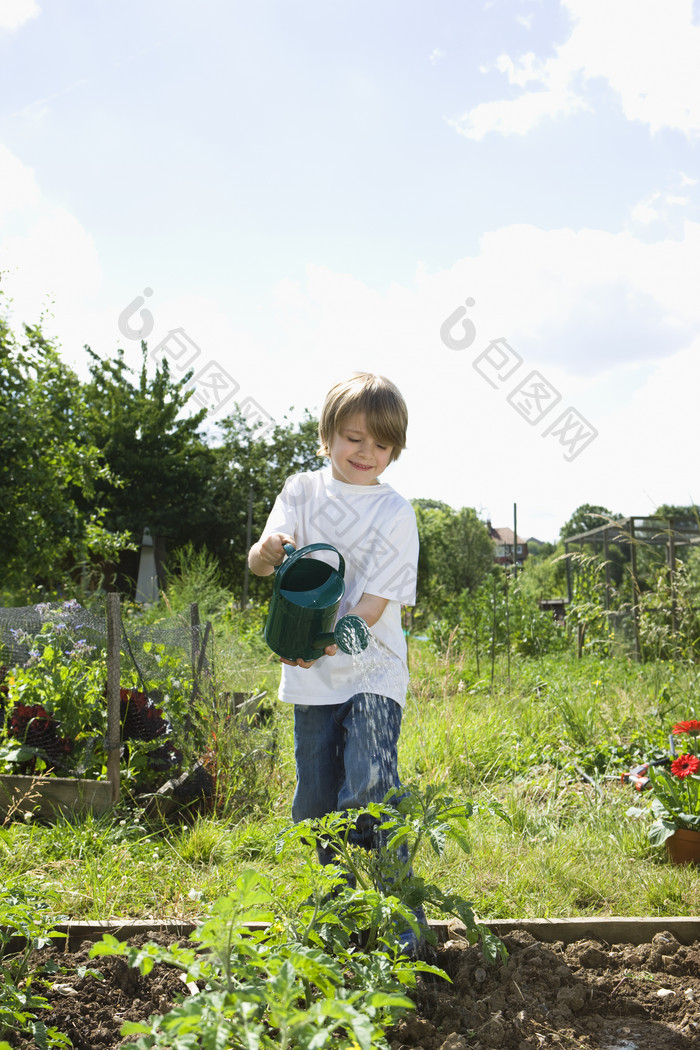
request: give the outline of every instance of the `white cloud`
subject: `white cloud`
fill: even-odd
[[[579,109],[587,108],[583,101],[567,90],[548,89],[536,92],[528,92],[513,100],[501,100],[479,104],[467,114],[457,120],[449,120],[448,123],[464,136],[479,141],[487,134],[495,131],[504,135],[515,134],[525,135],[543,119],[569,115]]]
[[[429,59],[431,64],[435,64],[440,60],[446,57],[446,52],[436,46],[430,54]]]
[[[455,506],[487,508],[500,525],[508,521],[515,500],[525,534],[554,539],[561,525],[582,502],[604,503],[624,512],[643,513],[651,509],[646,492],[658,494],[658,501],[685,502],[688,462],[673,449],[692,447],[700,356],[700,306],[693,290],[700,262],[700,226],[687,223],[681,240],[647,244],[628,232],[615,235],[599,230],[543,230],[523,225],[494,230],[482,239],[478,254],[462,259],[449,270],[430,273],[419,267],[411,286],[392,285],[383,294],[348,276],[318,267],[309,268],[305,282],[281,282],[273,304],[275,341],[294,366],[276,391],[263,377],[277,366],[264,346],[261,353],[260,389],[269,390],[273,415],[290,403],[318,410],[326,389],[345,372],[366,368],[391,376],[406,395],[410,413],[409,447],[386,479],[408,495],[442,499]],[[559,440],[523,417],[508,398],[518,384],[536,370],[562,398],[554,413],[573,407],[600,433],[582,454],[568,463]],[[491,386],[482,354],[491,341],[503,337],[523,361],[510,378]],[[475,322],[476,339],[462,350],[450,350],[441,339],[441,324],[461,307],[455,330],[459,336],[462,318]],[[674,400],[674,391],[683,390],[682,403]]]
[[[478,256],[458,262],[442,287],[454,290],[454,307],[468,294],[477,300],[472,315],[479,318],[479,331],[488,337],[507,336],[526,356],[535,357],[540,364],[561,366],[568,374],[593,375],[632,360],[647,361],[665,358],[684,345],[700,328],[700,304],[694,292],[695,275],[700,267],[700,225],[686,222],[678,239],[646,243],[629,232],[614,234],[602,230],[542,229],[523,223],[487,233],[482,239]]]
[[[55,319],[48,329],[69,325],[70,316],[76,321],[83,315],[86,302],[97,293],[101,283],[101,269],[93,240],[75,216],[43,194],[32,169],[25,165],[5,147],[0,144],[0,261],[1,287],[6,297],[2,304],[3,312],[9,311],[10,323],[36,322],[53,300]]]
[[[661,195],[657,190],[646,197],[632,208],[630,215],[632,220],[643,225],[647,225],[661,218],[661,213],[655,205],[659,200]]]
[[[619,97],[623,113],[630,120],[646,123],[653,133],[663,128],[676,128],[690,137],[700,136],[700,27],[693,22],[693,0],[674,0],[674,4],[660,5],[657,0],[561,0],[574,22],[570,37],[555,49],[554,56],[542,61],[530,52],[516,62],[508,55],[499,56],[496,67],[508,76],[509,83],[523,89],[520,97],[483,103],[450,123],[464,136],[478,140],[492,130],[505,134],[525,134],[544,119],[568,115],[586,106],[585,80],[604,78]]]
[[[420,369],[436,351],[442,368],[450,355],[440,336],[441,324],[470,298],[474,300],[462,315],[475,321],[478,337],[472,347],[461,352],[467,358],[491,340],[503,336],[535,367],[556,370],[559,378],[586,385],[594,378],[634,362],[641,365],[666,359],[690,343],[700,332],[700,302],[695,294],[696,276],[700,266],[700,224],[685,222],[681,239],[646,243],[629,232],[614,234],[602,230],[542,229],[522,223],[486,233],[476,255],[464,258],[450,269],[430,274],[419,268],[412,288],[393,284],[382,294],[354,278],[319,267],[309,267],[305,283],[285,281],[277,287],[272,308],[285,334],[281,344],[298,346],[326,358],[325,347],[334,346],[329,366],[336,369],[338,359],[356,363],[363,350],[409,369],[417,362]]]
[[[26,22],[38,16],[41,10],[35,0],[3,0],[0,4],[0,30],[14,30],[18,28]]]
[[[694,205],[694,195],[688,192],[684,193],[676,192],[679,186],[688,190],[694,185],[694,181],[680,173],[675,173],[671,181],[675,183],[674,189],[658,189],[651,191],[630,208],[630,218],[633,224],[648,226],[654,223],[663,223],[668,235],[672,229],[676,229],[682,217],[677,209],[686,209]]]
[[[676,449],[692,447],[700,354],[700,301],[695,293],[700,261],[700,224],[686,222],[678,239],[646,243],[629,231],[615,234],[593,229],[542,229],[522,223],[491,231],[482,238],[478,251],[446,270],[431,272],[419,266],[412,282],[377,291],[355,276],[309,266],[304,281],[282,280],[245,320],[232,316],[228,302],[201,295],[164,299],[158,286],[146,304],[155,317],[150,349],[172,328],[182,327],[202,351],[201,360],[215,360],[237,381],[241,397],[250,397],[277,420],[291,407],[319,411],[325,391],[344,374],[359,368],[381,372],[396,380],[410,404],[409,447],[386,479],[408,495],[443,499],[454,506],[487,507],[497,524],[507,523],[515,500],[524,534],[554,539],[562,523],[583,502],[603,503],[631,514],[649,510],[644,491],[664,502],[685,502],[688,461]],[[103,288],[97,249],[77,218],[49,199],[31,170],[8,151],[0,149],[0,266],[17,322],[37,320],[48,294],[56,299],[50,327],[58,333],[68,360],[87,342],[106,355],[121,343],[136,364],[139,342],[120,339],[118,317],[144,286]],[[560,395],[560,408],[575,407],[600,433],[584,454],[567,463],[561,445],[517,411],[508,396],[525,375],[537,369]],[[509,381],[492,386],[473,366],[490,341],[504,337],[523,362]],[[440,327],[458,309],[475,324],[475,341],[460,351],[447,348]],[[662,192],[650,207],[664,204]],[[625,466],[611,472],[610,462]]]
[[[24,212],[28,208],[39,204],[41,196],[33,170],[26,166],[4,146],[0,143],[0,187],[2,191],[0,195],[0,224],[16,211]]]

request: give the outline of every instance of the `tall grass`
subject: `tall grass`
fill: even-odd
[[[694,914],[700,909],[700,881],[693,870],[671,867],[662,850],[648,846],[645,823],[626,814],[641,798],[619,780],[624,769],[667,747],[667,731],[674,720],[696,716],[697,672],[693,667],[667,661],[647,664],[589,655],[580,660],[567,652],[538,658],[497,659],[493,668],[478,667],[468,654],[437,656],[424,641],[410,640],[412,687],[403,720],[399,766],[403,782],[446,786],[454,796],[471,799],[478,809],[470,827],[470,855],[448,851],[441,860],[426,852],[419,861],[423,875],[472,900],[481,918],[609,914],[638,915]],[[211,762],[216,770],[216,793],[206,809],[157,819],[146,814],[145,802],[128,798],[107,816],[57,820],[46,825],[24,819],[7,822],[0,840],[0,880],[58,897],[65,917],[98,919],[116,916],[197,917],[208,902],[227,892],[237,874],[252,866],[276,879],[282,893],[294,878],[303,857],[275,858],[275,839],[288,823],[294,782],[291,708],[275,701],[279,668],[260,641],[260,613],[236,614],[229,610],[219,617],[216,628],[215,689],[209,710]],[[236,713],[235,693],[267,692],[263,710],[252,723]]]

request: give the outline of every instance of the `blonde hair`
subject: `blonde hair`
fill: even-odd
[[[389,462],[395,461],[406,446],[406,435],[408,416],[406,404],[398,388],[384,376],[358,371],[334,386],[327,394],[319,421],[320,456],[329,456],[332,437],[349,417],[360,413],[364,414],[368,431],[375,440],[392,448]]]

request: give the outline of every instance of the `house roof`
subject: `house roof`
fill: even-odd
[[[505,545],[512,546],[514,541],[514,533],[512,529],[507,527],[496,528],[492,526],[490,530],[491,538],[497,542]],[[518,536],[516,542],[521,545],[526,543],[527,541]]]

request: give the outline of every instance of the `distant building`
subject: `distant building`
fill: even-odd
[[[494,559],[496,563],[503,565],[515,565],[521,568],[528,555],[528,543],[520,537],[514,538],[513,529],[506,527],[494,528],[488,520],[486,526],[495,545],[495,552]],[[515,539],[515,561],[513,557],[513,549]]]

